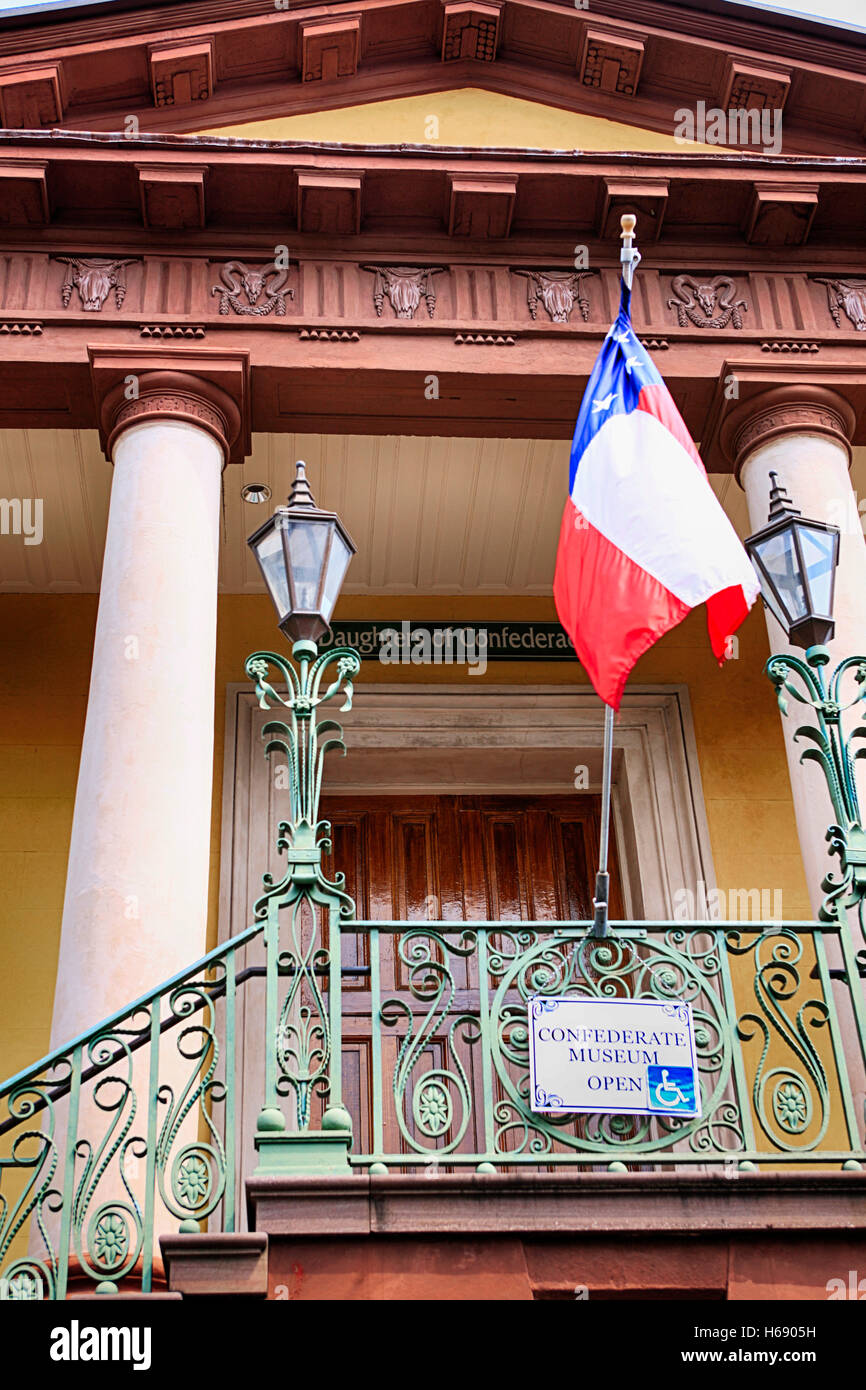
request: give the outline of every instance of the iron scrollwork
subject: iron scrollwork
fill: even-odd
[[[62,1201],[61,1192],[53,1185],[58,1166],[55,1110],[51,1094],[57,1084],[68,1077],[70,1069],[68,1058],[50,1069],[50,1074],[31,1079],[14,1088],[6,1099],[9,1119],[27,1125],[14,1136],[8,1156],[0,1156],[0,1187],[6,1171],[19,1179],[17,1195],[11,1198],[0,1191],[0,1267],[3,1271],[5,1297],[15,1300],[54,1299],[57,1294],[58,1250],[46,1223],[45,1213],[58,1211]],[[4,1265],[14,1241],[25,1228],[28,1221],[35,1222],[43,1254],[22,1256]],[[31,1128],[30,1124],[42,1110],[45,1116],[41,1128]]]
[[[293,1094],[297,1127],[301,1132],[310,1128],[312,1097],[331,1094],[332,1037],[322,980],[331,976],[332,952],[323,940],[322,913],[334,913],[339,923],[353,920],[355,909],[341,872],[330,882],[321,871],[321,854],[331,850],[331,827],[317,818],[325,754],[336,749],[346,754],[340,724],[332,720],[318,721],[318,708],[341,692],[344,696],[343,711],[351,708],[354,677],[360,669],[360,657],[352,648],[340,647],[316,656],[308,644],[298,643],[298,668],[276,653],[256,652],[246,660],[247,674],[255,680],[260,708],[269,709],[278,704],[290,712],[290,721],[271,720],[262,728],[266,756],[277,750],[287,757],[291,818],[279,823],[277,849],[287,856],[287,871],[278,882],[269,874],[264,874],[264,893],[254,906],[256,919],[277,923],[281,910],[289,911],[289,941],[285,948],[270,940],[279,976],[289,982],[279,1006],[272,1039],[267,1044],[273,1051],[275,1074],[271,1101]],[[282,678],[286,695],[279,694],[272,681]],[[326,685],[326,672],[334,676]]]
[[[671,931],[661,940],[637,943],[625,938],[543,938],[517,956],[493,956],[490,969],[500,983],[491,1006],[493,1066],[505,1097],[495,1104],[496,1151],[506,1162],[509,1155],[528,1153],[540,1159],[571,1148],[591,1154],[620,1150],[639,1157],[670,1148],[685,1140],[694,1153],[720,1149],[733,1153],[744,1148],[742,1121],[731,1081],[733,1042],[720,995],[712,985],[722,966],[714,943],[701,945],[694,934]],[[533,1112],[530,1095],[528,1000],[533,997],[552,999],[566,994],[589,999],[655,1000],[692,1005],[703,1114],[693,1119],[592,1114],[579,1118]]]
[[[398,958],[407,969],[410,997],[427,1007],[417,1029],[411,1004],[395,996],[384,1000],[380,1008],[380,1021],[387,1027],[395,1027],[403,1020],[404,1029],[392,1080],[396,1119],[404,1142],[413,1151],[443,1156],[459,1147],[467,1131],[472,1113],[472,1090],[459,1043],[471,1048],[481,1037],[477,1011],[460,1011],[448,1018],[455,989],[453,960],[470,958],[477,952],[477,934],[468,928],[456,939],[430,928],[419,927],[399,937]],[[437,1039],[445,1057],[444,1064],[419,1070],[424,1053]],[[444,1024],[446,1031],[443,1037],[439,1030]]]
[[[781,928],[748,937],[736,929],[726,932],[728,952],[739,956],[754,955],[754,993],[759,1009],[743,1013],[737,1022],[738,1037],[746,1042],[759,1035],[762,1047],[752,1080],[752,1105],[762,1130],[774,1148],[790,1151],[815,1149],[827,1132],[830,1113],[830,1090],[828,1076],[809,1031],[825,1027],[831,1015],[827,1001],[812,997],[800,1001],[792,1019],[784,1007],[797,1000],[802,984],[798,968],[803,956],[803,945],[794,932]],[[785,1052],[771,1057],[773,1040],[784,1047]]]
[[[232,944],[214,951],[180,983],[175,980],[97,1028],[73,1048],[58,1051],[4,1091],[5,1111],[0,1130],[14,1133],[8,1150],[0,1155],[0,1188],[10,1177],[12,1188],[0,1192],[0,1299],[65,1299],[71,1279],[107,1295],[131,1288],[151,1290],[156,1203],[180,1221],[180,1230],[197,1233],[227,1195],[233,1162],[234,1132],[229,1122],[222,1136],[215,1117],[233,1079],[217,1080],[219,1056],[215,1002],[225,991],[227,964],[236,947]],[[16,1254],[15,1242],[25,1239],[28,1222],[30,1240],[27,1254]],[[224,1229],[233,1229],[233,1215],[223,1211]],[[187,1063],[185,1080],[177,1058]]]
[[[143,1136],[134,1132],[138,1103],[134,1081],[131,1043],[150,1030],[150,1012],[145,1008],[119,1025],[99,1035],[86,1049],[86,1060],[102,1073],[92,1086],[91,1097],[94,1108],[106,1116],[103,1132],[96,1141],[82,1135],[75,1144],[75,1156],[81,1163],[72,1199],[71,1215],[73,1243],[81,1267],[97,1285],[107,1281],[114,1289],[134,1267],[141,1250],[144,1233],[143,1212],[132,1185],[129,1171],[130,1161],[146,1157],[147,1147]],[[100,1200],[101,1192],[118,1187],[117,1179],[124,1195]]]
[[[197,1023],[188,1023],[176,1032],[177,1054],[193,1063],[185,1085],[178,1097],[167,1083],[158,1090],[158,1101],[166,1107],[156,1146],[156,1167],[160,1193],[166,1208],[181,1220],[181,1231],[197,1231],[200,1223],[216,1209],[225,1192],[227,1163],[223,1140],[213,1121],[213,1106],[226,1100],[225,1084],[215,1079],[219,1058],[213,990],[222,980],[211,981],[198,980],[186,982],[171,993],[168,1001],[171,1015],[180,1020],[201,1012],[202,1018]],[[184,1122],[191,1116],[197,1117],[210,1138],[189,1139],[173,1154]]]
[[[846,735],[842,723],[842,714],[866,701],[866,657],[852,656],[840,662],[826,681],[824,671],[831,657],[825,647],[809,648],[804,660],[792,654],[770,657],[765,670],[776,691],[781,714],[788,715],[788,696],[815,711],[818,725],[801,725],[795,730],[794,739],[809,741],[799,760],[817,762],[825,777],[835,817],[826,834],[831,855],[839,857],[841,874],[827,873],[821,885],[826,896],[819,910],[820,921],[845,925],[847,908],[855,910],[861,935],[861,946],[856,956],[860,974],[866,976],[866,920],[863,913],[866,896],[866,841],[855,773],[857,761],[866,757],[866,747],[857,745],[866,737],[866,725],[859,724]],[[852,699],[843,702],[842,682],[850,672],[859,688]],[[794,683],[792,678],[798,677],[803,693]]]

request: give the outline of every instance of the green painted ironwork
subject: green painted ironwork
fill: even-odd
[[[828,873],[820,886],[826,895],[819,911],[821,921],[839,922],[848,911],[854,915],[861,935],[856,954],[859,973],[866,977],[866,837],[855,774],[857,759],[866,758],[866,747],[859,744],[866,736],[866,725],[859,724],[846,733],[842,715],[866,701],[866,657],[854,656],[842,660],[826,679],[824,669],[832,660],[826,647],[816,646],[807,649],[804,658],[789,654],[771,657],[766,665],[766,673],[776,689],[778,704],[784,716],[788,714],[788,696],[816,712],[817,724],[800,726],[795,730],[794,739],[809,741],[799,760],[817,762],[824,774],[835,817],[826,834],[831,855],[839,857],[841,874]],[[843,681],[852,675],[858,690],[846,703],[842,694]],[[794,684],[792,677],[798,678],[801,690]]]
[[[321,857],[331,849],[330,825],[317,819],[325,755],[332,750],[346,751],[340,724],[332,720],[319,721],[318,708],[339,694],[344,695],[343,711],[351,708],[354,678],[361,666],[359,654],[350,648],[335,648],[320,655],[314,642],[303,640],[294,643],[292,654],[297,667],[276,653],[258,652],[248,658],[245,669],[255,681],[260,708],[268,710],[277,705],[289,711],[289,720],[274,720],[264,724],[265,755],[280,751],[288,761],[291,818],[279,824],[277,848],[287,856],[286,872],[278,882],[265,874],[265,892],[255,905],[255,918],[265,922],[265,944],[268,964],[265,1099],[258,1125],[259,1172],[283,1172],[291,1161],[323,1172],[346,1165],[346,1150],[351,1138],[351,1119],[342,1104],[340,990],[328,990],[332,969],[331,941],[339,941],[340,926],[354,918],[355,907],[341,874],[332,882],[323,875]],[[312,1104],[316,1095],[328,1102],[320,1131],[311,1129]],[[285,1117],[280,1101],[292,1095],[294,1112]],[[285,695],[278,692],[272,681],[285,685]]]
[[[433,1164],[513,1166],[618,1163],[648,1165],[811,1162],[826,1164],[866,1160],[862,1128],[857,1120],[824,946],[848,930],[844,924],[613,923],[611,937],[592,937],[590,923],[354,922],[351,930],[368,935],[374,970],[370,1006],[397,1061],[389,1078],[381,1074],[382,1042],[373,1054],[371,1148],[351,1155],[351,1163],[397,1170]],[[538,1114],[530,1106],[528,1004],[530,997],[566,995],[591,999],[654,999],[690,1002],[694,1016],[702,1114],[696,1118]],[[381,936],[393,936],[395,953],[405,968],[403,993],[382,998],[379,963]],[[862,988],[857,980],[846,996],[846,1018],[859,1038],[859,1078],[862,1085],[866,1040],[856,1006]],[[850,1148],[830,1149],[823,1142],[834,1117],[848,1137]],[[475,983],[471,1008],[457,985],[456,970],[464,977],[468,963]],[[814,943],[816,967],[804,972],[806,942]],[[386,1152],[384,1134],[400,1139]],[[435,1067],[421,1061],[437,1051]]]
[[[697,1164],[746,1171],[759,1165],[857,1166],[865,1162],[863,1119],[853,1103],[866,1078],[866,1008],[846,906],[862,908],[864,872],[857,858],[861,823],[853,775],[854,752],[841,733],[838,686],[851,661],[838,667],[826,694],[820,652],[770,663],[781,701],[794,671],[812,681],[804,700],[819,712],[819,730],[803,730],[833,789],[843,879],[830,882],[821,921],[781,924],[703,922],[612,923],[608,937],[593,937],[590,922],[358,922],[342,875],[325,878],[321,854],[330,847],[330,826],[317,818],[325,753],[345,749],[339,724],[318,718],[319,707],[341,693],[348,709],[360,658],[348,648],[319,655],[313,643],[299,642],[292,651],[296,666],[276,654],[257,652],[246,663],[262,708],[289,711],[263,728],[266,757],[277,751],[288,759],[290,810],[276,841],[287,862],[282,876],[265,875],[252,926],[152,992],[0,1086],[0,1298],[64,1298],[72,1278],[108,1294],[131,1287],[153,1289],[155,1232],[169,1219],[185,1231],[235,1229],[238,1101],[237,1003],[250,976],[265,974],[265,1057],[257,1131],[258,1173],[350,1175],[352,1165],[377,1173],[469,1166],[489,1176],[512,1168],[573,1169],[685,1168]],[[688,1000],[695,1018],[702,1114],[697,1118],[537,1114],[529,1106],[529,998],[567,994],[592,999]],[[369,1116],[343,1085],[343,980],[356,974],[370,982]],[[265,966],[247,965],[247,947],[261,940]],[[364,940],[368,966],[358,967],[348,937]],[[856,680],[866,683],[866,663],[858,664]]]
[[[149,1293],[152,1283],[156,1211],[167,1212],[183,1230],[198,1231],[218,1213],[219,1230],[235,1229],[235,1062],[237,960],[263,927],[254,925],[131,1005],[0,1086],[0,1293],[7,1298],[65,1298],[71,1277],[108,1295],[131,1283]],[[163,1078],[187,1073],[180,1090]],[[9,1251],[29,1233],[26,1252]]]
[[[627,1169],[700,1165],[861,1164],[866,1156],[852,1094],[863,1087],[866,1038],[856,1006],[863,985],[831,980],[826,948],[836,943],[850,963],[852,948],[845,924],[614,923],[607,939],[591,936],[591,923],[360,922],[340,916],[343,894],[328,902],[332,935],[328,969],[314,981],[329,1030],[319,1050],[329,1061],[324,1085],[293,1063],[289,1079],[274,1066],[275,1102],[291,1093],[296,1129],[261,1126],[256,1138],[262,1172],[349,1173],[349,1163],[377,1172],[469,1166],[489,1173],[517,1167]],[[235,1228],[236,999],[255,968],[242,968],[245,949],[269,927],[261,920],[183,973],[0,1087],[0,1267],[4,1298],[64,1297],[71,1273],[106,1293],[131,1286],[152,1289],[155,1213],[168,1212],[185,1230]],[[536,1115],[529,1105],[528,999],[568,993],[588,998],[690,1000],[696,1024],[702,1115],[697,1118]],[[352,933],[367,937],[370,964],[372,1121],[343,1109],[339,1071],[342,986],[333,989],[343,940]],[[311,953],[274,950],[267,957],[268,986],[290,995],[294,980],[313,968]],[[390,935],[403,970],[401,991],[382,993],[382,939]],[[159,1079],[168,1056],[187,1062],[188,1078],[177,1092]],[[317,1130],[297,1099],[305,1084],[324,1110]],[[860,1043],[856,1075],[841,1038],[852,1023]],[[30,1251],[9,1257],[11,1242],[30,1222]],[[274,1057],[282,1047],[281,1010],[270,1010]],[[198,1115],[198,1137],[183,1139],[183,1118]],[[848,1146],[826,1143],[832,1123]]]

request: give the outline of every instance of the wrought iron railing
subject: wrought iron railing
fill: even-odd
[[[245,945],[262,931],[258,924],[93,1029],[4,1083],[0,1092],[0,1291],[5,1298],[65,1298],[71,1283],[110,1294],[131,1284],[145,1292],[153,1290],[157,1227],[197,1231],[218,1209],[221,1230],[235,1229],[236,999],[246,973],[238,967]]]
[[[866,1065],[866,1008],[852,944],[844,924],[613,923],[611,937],[593,938],[588,923],[356,922],[335,899],[329,950],[316,915],[300,926],[305,895],[298,892],[281,933],[277,911],[255,925],[178,976],[0,1087],[0,1272],[3,1297],[65,1297],[70,1285],[152,1290],[161,1275],[155,1232],[236,1229],[236,1117],[242,1097],[237,1055],[237,998],[252,976],[266,975],[266,1070],[259,1172],[272,1161],[268,1142],[280,1145],[278,1172],[401,1171],[427,1167],[538,1168],[812,1164],[854,1167],[865,1161],[862,1106]],[[527,1000],[536,995],[690,1001],[693,1010],[702,1106],[699,1118],[535,1114],[529,1100]],[[266,944],[266,966],[247,966],[247,948],[260,936]],[[347,1050],[365,1057],[366,1085],[357,1087]],[[330,989],[340,956],[341,989]]]
[[[349,701],[358,658],[344,648],[317,658],[311,644],[299,643],[299,675],[280,657],[257,652],[247,664],[263,708],[278,702],[290,717],[265,724],[266,749],[287,756],[293,773],[292,819],[278,828],[287,871],[277,882],[267,874],[252,926],[152,992],[0,1086],[0,1297],[63,1299],[73,1284],[108,1293],[132,1286],[151,1292],[161,1278],[157,1236],[166,1229],[234,1231],[242,1174],[325,1174],[459,1168],[498,1170],[592,1168],[795,1165],[859,1168],[865,1160],[866,1026],[862,916],[855,916],[856,946],[842,901],[820,922],[759,924],[711,922],[611,923],[608,937],[593,936],[589,922],[358,922],[341,875],[329,882],[321,869],[331,827],[316,820],[324,752],[342,746],[339,724],[317,721],[317,707],[342,690]],[[698,1117],[537,1114],[530,1101],[528,1001],[573,996],[692,1004],[702,1110]],[[262,1075],[241,1068],[238,999],[263,976],[263,1006],[248,1011],[265,1029]],[[250,1085],[261,1108],[254,1139],[243,1145],[238,1118]],[[267,680],[272,668],[287,690],[282,697]],[[859,901],[860,881],[849,877],[850,902]],[[326,686],[323,673],[334,663],[337,678]]]
[[[812,1164],[856,1166],[864,1160],[862,1102],[866,1048],[866,1006],[851,944],[844,925],[720,923],[614,924],[609,938],[592,937],[589,923],[367,923],[354,923],[343,930],[363,934],[370,962],[371,1058],[368,1115],[353,1114],[353,1130],[369,1141],[351,1154],[352,1164],[408,1168],[433,1164],[505,1167],[577,1165]],[[531,996],[600,999],[647,999],[692,1004],[702,1105],[699,1118],[539,1114],[531,1109],[527,1002]],[[382,954],[387,941],[392,988],[383,987]]]

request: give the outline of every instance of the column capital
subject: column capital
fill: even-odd
[[[102,448],[110,460],[119,435],[126,429],[147,419],[181,420],[207,430],[221,445],[226,463],[241,463],[250,450],[250,406],[248,354],[203,352],[190,348],[125,351],[120,348],[89,348],[91,374]]]
[[[846,452],[850,467],[851,457],[851,443],[856,421],[855,410],[842,395],[825,387],[803,383],[782,386],[762,392],[732,410],[723,423],[720,434],[722,449],[733,465],[736,478],[740,483],[742,469],[748,457],[758,449],[772,440],[788,434],[819,434],[833,438]]]

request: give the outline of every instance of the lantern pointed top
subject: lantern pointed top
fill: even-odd
[[[769,476],[771,480],[770,501],[770,508],[767,522],[771,522],[784,515],[802,515],[800,509],[794,506],[787,493],[786,487],[778,482],[778,473],[771,469]]]
[[[306,464],[297,460],[294,482],[286,505],[276,507],[274,514],[247,539],[251,547],[279,616],[280,628],[294,644],[293,651],[300,653],[299,642],[307,658],[315,654],[315,644],[326,631],[355,547],[337,515],[317,507],[306,477]]]
[[[308,482],[306,478],[306,462],[298,460],[296,464],[296,473],[291,492],[288,499],[288,507],[315,508],[316,504]]]

